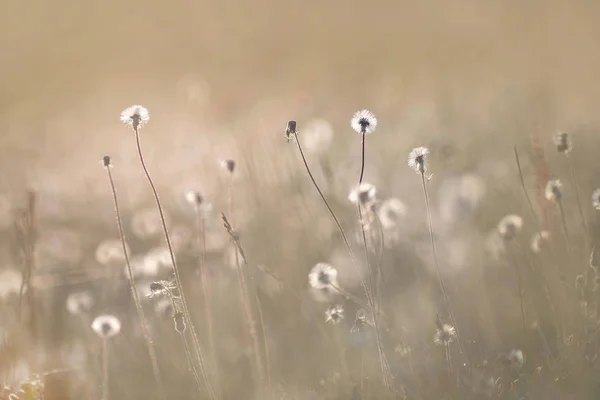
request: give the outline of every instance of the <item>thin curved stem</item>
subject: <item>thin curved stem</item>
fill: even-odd
[[[138,294],[136,288],[135,277],[133,273],[126,243],[125,238],[119,204],[114,182],[109,165],[106,168],[113,198],[113,202],[118,230],[121,244],[126,264],[128,280],[138,315],[148,351],[154,376],[158,386],[159,394],[162,399],[166,399],[166,394],[162,377],[160,373],[156,352],[154,348],[152,339],[149,332],[147,320]]]
[[[578,210],[580,216],[582,227],[584,231],[584,235],[586,246],[589,246],[588,228],[586,223],[583,209],[580,197],[578,184],[576,177],[575,169],[570,157],[567,154],[567,159],[568,165],[570,172],[572,184],[574,188]]]
[[[434,237],[432,222],[431,209],[429,197],[427,190],[425,176],[424,172],[420,172],[427,213],[428,227],[434,262],[440,286],[452,324],[455,328],[457,337],[457,341],[459,345],[462,357],[467,361],[459,331],[454,314],[446,288],[440,266],[439,265]]]
[[[109,400],[109,359],[108,342],[108,338],[102,338],[102,372],[103,376],[102,391],[102,400]]]
[[[141,165],[153,193],[161,221],[163,231],[169,252],[177,285],[179,289],[184,316],[190,326],[199,364],[205,385],[211,399],[216,399],[214,391],[208,377],[205,364],[195,328],[190,316],[184,294],[182,282],[169,235],[164,215],[157,191],[146,166],[141,148],[139,131],[137,127],[133,130],[135,131],[137,150]]]

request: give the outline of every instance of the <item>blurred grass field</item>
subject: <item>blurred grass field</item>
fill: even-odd
[[[149,108],[151,121],[140,131],[142,149],[162,202],[184,282],[184,290],[219,399],[594,399],[598,397],[598,284],[599,212],[592,204],[592,192],[600,186],[598,95],[600,4],[591,1],[457,2],[260,2],[251,3],[111,2],[6,3],[0,17],[0,323],[0,380],[12,389],[39,378],[45,399],[98,399],[102,397],[102,341],[90,327],[95,316],[112,313],[122,322],[121,332],[108,342],[110,399],[160,399],[122,259],[110,187],[101,159],[109,154],[137,283],[169,399],[209,398],[203,390],[199,395],[165,297],[146,297],[151,282],[173,277],[157,211],[137,155],[134,132],[118,120],[121,110],[135,103]],[[358,181],[361,161],[360,136],[349,127],[353,113],[366,107],[378,117],[378,127],[366,141],[365,180],[376,186],[379,206],[396,204],[397,219],[388,219],[380,207],[367,228],[368,255],[381,266],[385,284],[377,287],[383,320],[380,334],[397,392],[392,394],[383,387],[373,327],[353,331],[366,302],[359,277],[368,277],[357,210],[347,197]],[[434,266],[420,177],[405,164],[411,148],[428,146],[428,183],[436,248],[464,351],[453,340],[447,351],[434,343],[437,317],[451,324]],[[235,251],[220,218],[223,211],[237,231],[249,265],[242,265],[266,376],[259,380],[253,343],[240,300]],[[362,268],[358,275],[336,227],[307,174],[295,144],[287,141],[284,132],[288,120],[295,120],[313,174],[340,221]],[[307,274],[319,262],[331,263],[347,296],[310,289]],[[207,206],[205,217],[206,252],[199,251],[194,210],[184,197],[189,190],[200,191]],[[202,256],[209,284],[215,343],[210,347],[199,261]],[[496,228],[501,219],[514,213],[525,221],[515,240],[503,241]],[[543,195],[549,178],[563,181],[562,209]],[[73,294],[83,292],[92,299],[88,309],[75,315],[68,308]],[[574,147],[568,155],[557,152],[553,139],[558,132],[569,132]],[[337,325],[326,324],[325,311],[336,303],[344,307],[344,319]],[[539,253],[531,249],[531,240],[541,228],[550,232]],[[522,188],[513,148],[517,150],[533,215]],[[237,161],[232,177],[221,164],[226,158]],[[39,399],[32,389],[17,399]]]

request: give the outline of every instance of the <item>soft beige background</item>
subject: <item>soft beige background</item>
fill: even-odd
[[[414,144],[409,131],[403,135],[398,126],[415,112],[443,120],[447,131],[465,131],[464,127],[478,125],[468,136],[490,133],[496,125],[507,134],[527,135],[526,127],[542,123],[544,130],[568,129],[596,122],[600,86],[596,72],[600,70],[599,3],[592,1],[397,1],[318,1],[284,2],[265,1],[83,2],[66,0],[59,2],[4,2],[0,16],[0,117],[3,184],[11,189],[26,182],[45,190],[86,194],[96,190],[91,182],[98,176],[97,161],[106,152],[122,165],[135,162],[131,137],[118,121],[120,110],[135,102],[149,107],[153,120],[144,133],[150,163],[158,163],[165,176],[209,164],[205,156],[220,157],[239,156],[238,147],[258,146],[258,136],[276,144],[287,119],[321,115],[334,121],[337,133],[348,131],[347,119],[356,108],[369,107],[378,114],[388,143],[409,137],[407,147]],[[119,173],[136,181],[140,177],[138,169]]]

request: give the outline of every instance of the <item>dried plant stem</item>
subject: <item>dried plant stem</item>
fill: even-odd
[[[468,368],[470,368],[462,343],[454,314],[446,288],[437,255],[433,230],[430,202],[426,184],[426,180],[424,171],[420,172],[426,208],[430,240],[434,262],[440,286],[448,311],[450,319],[456,331],[457,340],[460,349],[461,355],[467,363]]]
[[[202,294],[204,299],[204,307],[205,321],[207,333],[208,345],[210,350],[215,380],[216,392],[220,394],[221,386],[219,362],[216,352],[216,343],[214,337],[214,319],[212,313],[212,305],[211,303],[209,275],[205,261],[206,253],[206,243],[205,220],[198,205],[195,210],[196,235],[199,254],[199,269],[200,273]]]
[[[109,400],[109,359],[108,342],[108,338],[103,338],[102,341],[102,400]]]
[[[522,321],[522,325],[525,342],[527,339],[527,329],[526,318],[524,308],[523,290],[522,283],[522,276],[521,271],[519,265],[514,256],[511,250],[507,251],[510,259],[515,269],[517,277],[517,283],[520,305],[520,309]]]
[[[262,333],[264,345],[265,353],[265,364],[267,379],[267,387],[270,394],[271,398],[273,398],[272,383],[271,368],[270,359],[270,350],[268,337],[261,304],[257,289],[255,287],[254,294],[258,311],[260,323],[262,328]]]
[[[147,321],[139,296],[137,292],[135,278],[132,269],[125,238],[119,204],[116,189],[109,165],[106,169],[113,198],[113,202],[119,235],[127,269],[127,273],[130,289],[135,303],[136,309],[149,354],[154,377],[158,387],[159,395],[162,399],[166,399],[166,394],[161,374],[159,369],[157,357],[149,331]]]
[[[245,272],[242,268],[240,260],[240,256],[243,251],[237,235],[237,240],[232,242],[232,246],[235,253],[236,268],[240,293],[240,299],[246,323],[252,343],[257,377],[261,385],[265,384],[265,372],[261,353],[261,349],[257,331],[257,325],[250,302],[250,296],[248,286],[246,281]],[[228,207],[230,214],[234,212],[233,179],[233,173],[229,173],[229,186]],[[236,234],[232,224],[231,215],[227,220],[231,230],[230,234]],[[247,261],[244,256],[244,260],[247,264]]]
[[[165,238],[171,258],[172,264],[177,286],[179,288],[183,314],[189,325],[191,330],[195,349],[205,386],[210,398],[215,399],[216,397],[208,376],[204,360],[196,331],[189,312],[185,298],[182,282],[167,228],[164,215],[157,191],[146,166],[141,148],[139,130],[136,126],[135,131],[137,150],[141,165],[153,193],[159,214]]]
[[[200,378],[197,370],[193,362],[193,357],[191,353],[187,339],[184,332],[179,332],[180,337],[182,341],[186,355],[186,360],[187,358],[189,368],[193,375],[199,394],[202,393],[202,386]]]

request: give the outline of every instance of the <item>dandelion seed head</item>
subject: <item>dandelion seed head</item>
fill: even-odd
[[[600,210],[600,188],[597,188],[592,194],[592,205],[596,210]]]
[[[511,240],[515,238],[519,234],[521,230],[523,225],[523,220],[521,216],[515,215],[507,215],[501,219],[498,225],[498,231],[503,240]]]
[[[330,148],[333,138],[333,127],[329,122],[323,119],[314,119],[307,122],[301,130],[299,134],[304,149],[306,153],[317,155],[325,153]]]
[[[356,112],[353,116],[351,120],[351,126],[353,130],[360,134],[364,135],[373,133],[377,126],[377,119],[371,111],[364,109]]]
[[[381,222],[383,228],[388,230],[393,229],[397,227],[399,222],[402,218],[406,216],[407,212],[407,208],[405,204],[400,200],[396,198],[389,198],[380,203],[377,208],[377,214]]]
[[[426,160],[429,153],[429,149],[425,147],[417,147],[412,150],[409,154],[408,159],[408,164],[409,168],[413,169],[417,173],[422,174],[427,171]]]
[[[94,305],[94,299],[91,294],[87,291],[80,291],[69,294],[66,300],[66,307],[69,313],[75,315],[79,315],[84,313],[89,312]]]
[[[441,329],[437,329],[433,339],[435,344],[445,346],[449,345],[453,341],[456,336],[456,331],[454,327],[448,324],[443,324]]]
[[[545,189],[545,196],[547,200],[555,202],[560,201],[562,197],[562,186],[563,186],[560,180],[556,179],[557,180],[552,180],[548,181],[548,182]]]
[[[545,242],[549,241],[550,235],[549,231],[543,230],[541,232],[537,232],[533,235],[531,243],[531,247],[532,251],[536,253],[540,253],[543,250]]]
[[[569,134],[565,132],[566,133],[559,133],[554,136],[554,143],[558,152],[566,154],[570,152],[572,149],[572,145]]]
[[[317,263],[311,270],[309,274],[309,282],[310,286],[316,289],[322,290],[323,289],[328,289],[333,286],[337,286],[337,270],[329,264],[325,263]]]
[[[94,319],[91,326],[94,332],[99,336],[104,339],[110,338],[120,333],[121,327],[121,323],[119,319],[113,315],[107,315],[100,315]]]
[[[191,190],[185,194],[185,198],[187,202],[191,205],[195,207],[199,207],[204,201],[204,199],[200,192]]]
[[[125,255],[121,241],[118,239],[108,239],[103,241],[97,246],[95,254],[96,261],[101,265],[111,265],[117,263],[123,263],[125,260]],[[129,254],[129,249],[126,244],[127,250]]]
[[[121,114],[120,120],[124,123],[130,126],[134,129],[140,128],[149,121],[150,116],[148,110],[144,107],[140,105],[134,105],[125,109]]]
[[[358,204],[358,202],[363,205],[370,205],[374,203],[376,199],[376,187],[368,182],[363,182],[350,192],[348,199],[354,204]]]
[[[177,287],[175,282],[162,280],[160,281],[151,282],[149,286],[150,291],[147,295],[149,298],[167,295],[168,296],[172,296],[173,292]]]
[[[333,305],[328,308],[325,312],[326,318],[326,322],[335,325],[342,321],[344,318],[344,310],[342,306],[340,305]]]

